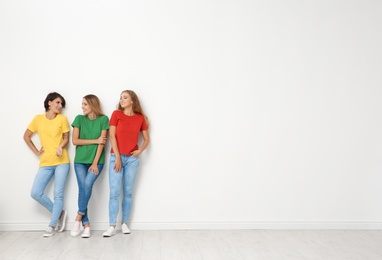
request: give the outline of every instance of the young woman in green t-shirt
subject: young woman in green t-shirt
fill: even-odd
[[[77,179],[79,192],[78,197],[78,210],[74,225],[71,231],[71,236],[75,237],[79,235],[80,231],[81,221],[84,228],[82,237],[86,238],[90,237],[90,224],[88,216],[88,205],[92,192],[93,186],[103,168],[105,161],[104,147],[107,140],[107,134],[109,127],[109,118],[103,114],[99,100],[97,96],[90,94],[83,97],[82,105],[83,115],[77,115],[72,124],[73,129],[72,138],[73,145],[76,145],[76,150],[74,162],[74,167]]]

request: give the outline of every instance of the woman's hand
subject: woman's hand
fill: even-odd
[[[38,156],[40,156],[43,152],[44,154],[44,150],[42,146],[41,149],[35,154]]]
[[[97,164],[92,164],[89,168],[89,170],[87,171],[92,172],[96,175],[100,174],[99,173]]]
[[[56,151],[56,155],[57,157],[61,157],[62,155],[62,148],[60,147],[58,147]]]
[[[120,157],[117,157],[114,164],[114,169],[117,173],[120,172],[122,164],[121,161]]]
[[[106,144],[107,138],[106,136],[101,136],[97,139],[96,143],[99,144]]]
[[[131,156],[137,157],[143,152],[139,150],[139,149],[137,150],[136,150],[132,152],[131,151]]]

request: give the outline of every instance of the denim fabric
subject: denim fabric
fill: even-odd
[[[31,193],[31,197],[38,202],[52,213],[51,220],[49,226],[56,227],[60,215],[63,208],[64,200],[64,193],[67,177],[69,173],[69,164],[61,164],[54,166],[48,166],[40,167],[36,175],[32,188]],[[44,192],[48,184],[51,180],[54,175],[54,203]]]
[[[123,186],[122,216],[122,223],[127,223],[130,215],[132,204],[133,190],[139,164],[139,158],[132,156],[121,155],[122,166],[121,171],[117,173],[114,169],[114,166],[116,158],[112,152],[110,156],[109,175],[110,194],[109,205],[109,219],[110,225],[116,225],[116,219],[118,214],[119,208],[119,203],[121,188]]]
[[[82,225],[89,224],[89,221],[87,211],[88,204],[92,193],[92,189],[94,184],[98,177],[101,173],[104,166],[103,164],[97,164],[99,174],[95,174],[95,173],[89,170],[91,164],[86,164],[74,163],[74,167],[77,179],[79,193],[78,194],[78,214],[83,215],[82,220]]]

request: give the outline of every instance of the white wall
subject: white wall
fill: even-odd
[[[382,48],[382,5],[380,1],[303,1],[268,1],[242,0],[236,1],[198,0],[194,1],[154,0],[141,1],[101,0],[34,1],[6,0],[0,2],[0,109],[2,116],[1,139],[0,230],[41,230],[49,223],[50,215],[28,195],[38,166],[38,160],[24,143],[22,136],[33,116],[44,112],[43,101],[48,92],[57,91],[67,99],[67,107],[64,111],[70,122],[81,112],[82,97],[90,92],[99,96],[106,114],[110,115],[115,108],[122,90],[133,89],[139,95],[151,122],[151,145],[141,157],[141,166],[137,183],[131,227],[138,229],[219,228],[382,228]],[[104,230],[108,225],[108,166],[95,185],[89,209],[93,228]],[[69,213],[69,229],[76,215],[77,185],[73,167],[66,187],[65,206]],[[74,159],[74,146],[69,146],[70,157]]]

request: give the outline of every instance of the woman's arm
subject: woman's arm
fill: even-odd
[[[107,140],[107,136],[106,135],[104,136],[101,134],[99,138],[95,139],[80,139],[79,136],[79,128],[75,127],[73,128],[72,139],[72,143],[75,145],[81,145],[98,144],[105,144]]]
[[[91,166],[89,167],[89,171],[91,170],[93,173],[98,174],[99,174],[98,169],[98,162],[103,150],[105,145],[103,144],[99,144],[97,148],[96,154],[93,161]],[[103,137],[107,138],[107,134],[108,130],[102,130],[101,135],[101,137]]]
[[[132,156],[139,156],[146,148],[149,145],[150,139],[148,130],[146,130],[142,131],[143,141],[144,139],[144,141],[142,145],[139,149],[132,152],[131,153]]]
[[[63,140],[60,144],[56,151],[56,156],[61,157],[62,155],[62,149],[68,144],[69,140],[69,132],[65,132],[67,133],[63,133]]]
[[[114,155],[115,155],[116,159],[114,166],[115,171],[118,172],[120,171],[122,166],[121,159],[120,155],[116,138],[116,126],[112,126],[111,124],[109,131],[109,134],[110,140]]]
[[[31,139],[33,132],[28,129],[26,129],[26,130],[23,137],[24,140],[28,146],[33,152],[34,154],[38,156],[42,154],[44,151],[42,146],[40,150],[38,150]]]

